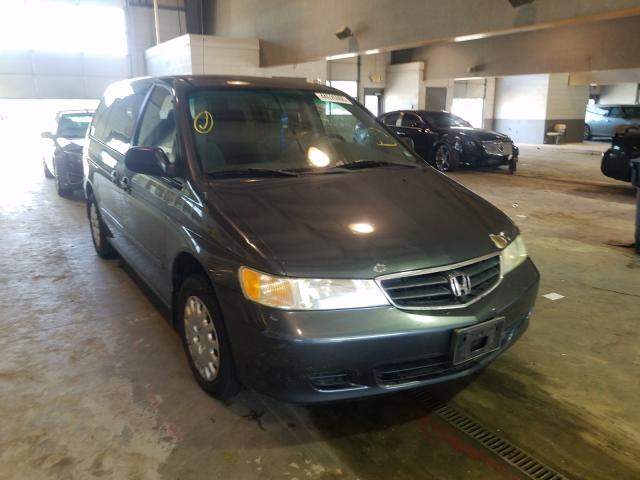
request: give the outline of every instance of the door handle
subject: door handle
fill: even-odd
[[[121,178],[120,182],[120,186],[127,192],[129,192],[131,189],[130,181],[128,177],[125,176]]]

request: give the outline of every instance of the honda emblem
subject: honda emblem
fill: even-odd
[[[469,276],[463,273],[459,272],[452,272],[448,277],[450,287],[451,291],[455,297],[460,298],[467,296],[471,293],[471,281]]]

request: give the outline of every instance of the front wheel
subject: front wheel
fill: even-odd
[[[89,223],[93,242],[96,253],[102,258],[110,258],[115,256],[115,251],[108,239],[108,230],[102,219],[94,195],[90,194],[87,200]]]
[[[592,138],[592,134],[590,126],[587,124],[585,124],[584,131],[584,140],[591,140]]]
[[[220,399],[227,399],[232,397],[239,391],[239,384],[236,378],[231,349],[221,312],[218,306],[212,286],[206,279],[199,275],[192,275],[187,278],[181,286],[176,307],[177,324],[192,372],[201,388],[210,396]]]
[[[454,171],[458,164],[455,158],[455,154],[454,154],[449,146],[445,144],[441,144],[436,148],[435,157],[434,155],[436,168],[442,172]]]
[[[517,165],[518,159],[517,157],[514,157],[510,159],[508,163],[508,169],[511,175],[515,173],[517,169]]]
[[[45,161],[43,159],[43,164],[44,176],[49,179],[54,177],[54,176],[49,169]]]
[[[71,190],[67,187],[61,183],[60,177],[57,166],[56,167],[54,162],[54,171],[56,172],[55,177],[55,181],[56,191],[59,196],[63,197],[67,197],[71,194]]]

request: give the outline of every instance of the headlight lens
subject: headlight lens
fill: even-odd
[[[245,267],[241,267],[239,271],[239,277],[242,290],[245,297],[250,300],[271,307],[290,310],[323,310],[357,308],[380,306],[390,304],[374,280],[327,279],[298,279],[274,276]]]
[[[528,255],[522,236],[518,236],[515,240],[510,243],[501,253],[503,269],[503,274],[506,274],[513,270],[525,261]]]

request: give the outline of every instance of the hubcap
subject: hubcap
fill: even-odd
[[[100,228],[100,223],[98,215],[97,208],[95,202],[90,203],[90,227],[93,239],[96,245],[96,246],[100,247],[101,243]]]
[[[448,150],[444,147],[439,147],[436,156],[436,165],[439,170],[444,171],[449,171],[449,154]]]
[[[203,301],[196,296],[192,296],[187,299],[184,310],[184,326],[185,336],[191,358],[197,370],[204,379],[210,382],[214,380],[218,375],[220,363],[220,354],[217,333],[210,313]]]

